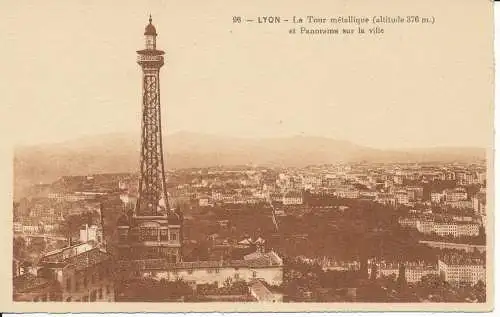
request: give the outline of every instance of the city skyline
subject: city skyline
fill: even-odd
[[[455,28],[460,37],[450,37],[446,46],[432,45],[436,39],[430,29],[408,30],[408,38],[400,38],[397,32],[387,33],[384,40],[369,38],[332,42],[323,39],[291,38],[284,33],[285,27],[259,26],[258,31],[232,24],[232,12],[227,8],[203,5],[193,8],[176,5],[177,15],[151,1],[147,11],[132,4],[122,5],[119,15],[113,15],[114,6],[109,2],[105,4],[63,5],[54,10],[56,3],[49,1],[44,9],[30,10],[28,4],[12,5],[11,17],[4,20],[10,50],[5,53],[11,62],[6,72],[23,77],[23,83],[14,83],[6,94],[8,106],[14,116],[12,130],[16,144],[51,143],[74,139],[86,135],[122,132],[136,133],[140,112],[139,68],[133,63],[135,51],[141,44],[140,35],[135,26],[141,23],[150,11],[159,23],[159,43],[165,49],[168,66],[162,71],[162,97],[163,124],[171,134],[180,131],[246,138],[269,138],[299,135],[327,137],[381,149],[446,146],[492,147],[492,83],[488,63],[490,51],[482,49],[490,44],[487,35],[479,36],[453,20],[456,16],[440,17]],[[189,19],[189,28],[176,28],[190,9],[197,19]],[[22,22],[26,20],[43,24],[44,28],[34,29]],[[239,14],[255,14],[250,8],[243,8]],[[374,53],[368,54],[361,48],[369,44]],[[24,129],[15,122],[27,123],[32,129]],[[276,7],[286,14],[293,14],[292,10]],[[15,19],[22,11],[24,19]],[[469,89],[472,93],[456,93]],[[445,27],[437,33],[450,31]],[[390,45],[395,39],[399,46]],[[309,63],[315,59],[323,63]],[[22,93],[28,87],[30,94]]]

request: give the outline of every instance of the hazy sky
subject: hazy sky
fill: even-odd
[[[345,139],[358,144],[383,148],[441,146],[487,146],[492,140],[492,34],[483,30],[492,24],[484,14],[486,1],[456,0],[451,7],[448,1],[377,1],[378,11],[373,1],[338,1],[333,5],[328,1],[309,2],[309,8],[292,7],[289,1],[223,1],[47,1],[5,1],[1,5],[0,33],[7,38],[1,53],[7,68],[2,71],[4,104],[12,120],[6,120],[17,142],[28,144],[62,141],[84,135],[130,131],[140,133],[141,84],[140,68],[136,63],[136,50],[143,48],[143,33],[150,11],[159,34],[157,47],[166,51],[166,63],[161,72],[162,111],[169,132],[184,131],[247,137],[270,137],[303,134]],[[389,8],[381,3],[392,3],[392,13],[434,15],[437,22],[431,26],[386,25],[384,36],[288,36],[289,25],[232,24],[232,15],[254,17],[261,15],[357,15],[389,14]]]

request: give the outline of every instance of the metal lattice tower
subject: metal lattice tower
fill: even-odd
[[[145,49],[137,51],[138,55],[137,63],[142,67],[143,73],[142,123],[140,165],[139,194],[136,207],[136,215],[141,216],[147,216],[166,215],[170,212],[167,194],[163,154],[161,120],[160,91],[159,72],[164,63],[164,51],[156,50],[156,40],[157,34],[150,15],[149,23],[146,27],[144,35],[145,37]],[[163,198],[164,204],[159,204]]]

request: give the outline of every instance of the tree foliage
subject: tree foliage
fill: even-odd
[[[118,287],[118,301],[152,302],[175,301],[191,295],[193,294],[193,289],[184,281],[180,279],[173,281],[168,281],[164,279],[159,280],[151,278],[137,278],[139,279],[126,280],[122,281]]]

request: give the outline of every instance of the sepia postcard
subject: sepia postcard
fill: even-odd
[[[493,309],[493,113],[494,107],[493,2],[488,0],[396,0],[157,1],[7,1],[0,3],[0,31],[4,40],[2,77],[6,132],[1,135],[6,159],[2,161],[2,211],[1,309],[8,312],[83,312],[430,311],[489,311]]]

